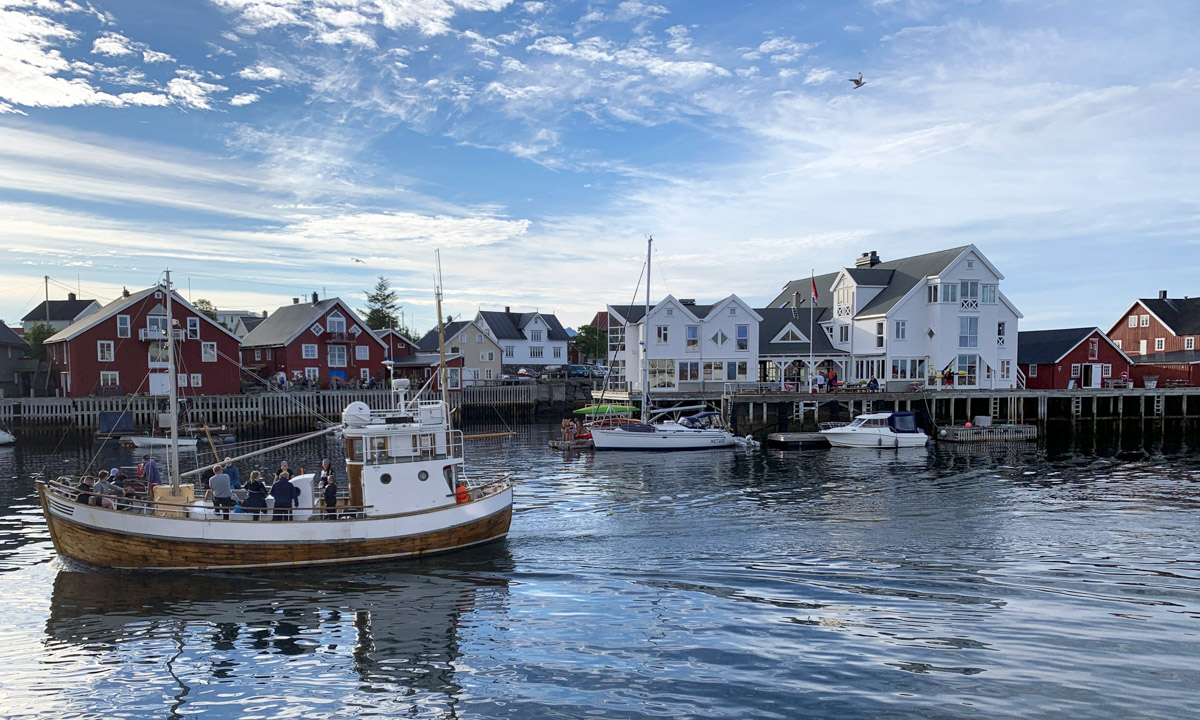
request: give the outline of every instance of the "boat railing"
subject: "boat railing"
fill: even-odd
[[[847,426],[851,423],[847,422],[820,422],[819,426],[821,430],[828,430]]]

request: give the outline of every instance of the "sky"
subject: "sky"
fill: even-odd
[[[398,291],[407,323],[419,333],[434,325],[435,250],[440,250],[445,315],[505,308],[554,312],[569,327],[587,323],[598,309],[635,300],[648,235],[655,240],[651,293],[713,302],[733,293],[761,307],[790,280],[837,270],[872,249],[884,260],[973,243],[1006,275],[1001,290],[1024,314],[1024,329],[1111,324],[1136,297],[1200,295],[1200,42],[1200,4],[1190,0],[809,0],[570,1],[464,0],[0,0],[0,317],[14,325],[43,298],[46,275],[54,298],[75,290],[103,301],[153,284],[167,268],[186,297],[208,299],[223,309],[270,310],[314,291],[361,308],[380,274]]]

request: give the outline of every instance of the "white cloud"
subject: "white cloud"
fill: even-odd
[[[372,47],[376,41],[365,28],[376,24],[391,30],[412,27],[429,36],[443,35],[451,30],[450,22],[460,11],[497,12],[509,6],[513,0],[377,0],[359,3],[343,0],[214,0],[215,4],[237,15],[242,33],[251,34],[274,28],[305,28],[314,32],[319,41],[328,44],[349,44]]]
[[[776,37],[766,40],[758,46],[756,58],[762,55],[769,55],[769,60],[774,63],[789,63],[794,61],[817,45],[809,43],[799,43],[793,39]]]
[[[844,26],[843,30],[847,32],[862,32],[863,28],[860,26],[851,24]]]
[[[147,49],[142,51],[144,63],[153,63],[176,62],[174,58],[168,54]]]
[[[210,95],[229,89],[224,86],[206,81],[200,73],[193,71],[181,70],[177,72],[178,76],[167,83],[167,90],[176,103],[184,107],[205,110],[212,108]]]
[[[120,98],[100,90],[82,78],[59,77],[71,70],[71,65],[54,45],[78,40],[76,33],[61,24],[42,16],[0,8],[0,98],[14,106],[39,107],[69,107],[83,105],[101,105],[120,106]]]
[[[256,93],[244,93],[233,96],[228,103],[233,106],[244,106],[255,102],[260,99],[260,95]]]
[[[278,82],[282,80],[284,76],[284,71],[279,68],[262,63],[259,63],[243,69],[234,74],[246,80],[259,81]]]
[[[803,82],[806,85],[823,83],[836,76],[836,72],[830,68],[826,67],[818,67],[809,70]]]
[[[132,46],[132,41],[118,33],[112,32],[108,32],[103,34],[93,42],[92,53],[108,56],[121,56],[132,55],[135,51]]]
[[[523,2],[521,7],[524,12],[530,14],[541,14],[547,12],[549,8],[546,2],[538,1],[532,2]]]
[[[641,18],[655,18],[667,15],[671,12],[664,6],[652,3],[646,3],[639,0],[624,0],[618,4],[616,15],[616,19],[621,20],[627,20]]]

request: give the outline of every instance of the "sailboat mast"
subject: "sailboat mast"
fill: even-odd
[[[649,400],[649,360],[648,356],[649,340],[648,335],[651,292],[651,262],[653,237],[649,236],[648,241],[646,271],[646,294],[645,309],[642,323],[643,327],[642,348],[643,352],[642,363],[642,386],[641,419],[643,423],[647,422],[649,414],[648,406]]]
[[[175,353],[173,331],[172,298],[173,291],[170,276],[170,270],[165,270],[166,298],[166,341],[168,348],[168,359],[169,375],[168,379],[169,391],[170,438],[168,468],[172,496],[179,496],[180,490],[178,444],[178,404]]]
[[[442,278],[440,260],[440,250],[435,250],[437,281],[435,289],[436,307],[438,318],[439,376],[439,383],[443,402],[449,407],[447,386],[448,374],[446,363],[444,336],[444,328],[442,310]]]

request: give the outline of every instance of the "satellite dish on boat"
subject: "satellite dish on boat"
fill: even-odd
[[[342,414],[342,419],[345,424],[352,427],[361,427],[366,425],[370,422],[371,414],[370,407],[365,403],[360,401],[356,401],[347,406]]]

